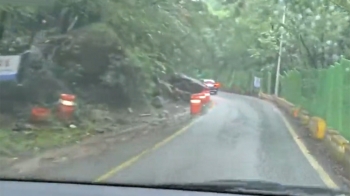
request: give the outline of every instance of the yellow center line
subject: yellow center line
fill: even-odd
[[[193,121],[186,126],[160,142],[156,144],[151,148],[145,150],[130,159],[115,167],[103,175],[97,178],[94,182],[101,182],[106,180],[117,174],[119,172],[129,167],[135,163],[141,158],[158,149],[175,138],[188,130],[192,125],[196,123],[198,119]],[[287,128],[290,134],[292,135],[293,139],[305,157],[313,168],[318,174],[323,182],[330,188],[339,188],[336,184],[327,173],[323,168],[312,155],[310,155],[306,147],[302,141],[298,139],[296,132],[290,124],[282,114],[278,112]],[[212,100],[210,108],[214,107],[215,104]]]
[[[115,174],[124,169],[130,166],[137,161],[142,157],[149,153],[151,151],[148,149],[133,157],[127,161],[121,164],[116,167],[115,167],[103,175],[97,178],[94,182],[100,182],[106,180]]]
[[[135,163],[141,158],[156,150],[167,143],[171,141],[188,130],[189,128],[190,127],[197,122],[200,118],[191,122],[187,125],[173,134],[156,144],[152,147],[143,151],[137,155],[119,165],[113,168],[109,171],[96,179],[94,182],[101,182],[106,180],[117,174],[119,172],[129,167]],[[212,100],[210,107],[213,108],[214,106],[214,104]]]

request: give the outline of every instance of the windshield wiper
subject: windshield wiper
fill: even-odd
[[[130,184],[108,183],[96,183],[90,182],[72,181],[62,180],[64,181],[54,180],[30,179],[23,178],[25,179],[0,178],[0,181],[28,182],[45,183],[79,184],[80,185],[98,185],[103,186],[126,187],[148,188],[177,190],[209,192],[226,193],[246,195],[265,195],[288,196],[311,195],[328,195],[333,196],[350,195],[349,191],[344,191],[335,189],[312,187],[296,186],[284,185],[277,183],[265,181],[256,181],[234,180],[222,180],[212,181],[200,183],[191,183],[169,184]]]
[[[234,180],[219,180],[217,181],[212,181],[201,183],[192,183],[170,184],[162,184],[155,186],[158,188],[175,189],[182,190],[203,191],[212,192],[229,193],[251,195],[288,195],[292,196],[299,195],[333,195],[331,196],[340,195],[350,195],[349,192],[344,191],[335,189],[324,188],[316,187],[292,186],[288,185],[284,185],[277,183],[265,181],[256,181]]]

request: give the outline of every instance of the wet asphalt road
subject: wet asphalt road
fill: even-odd
[[[278,110],[270,103],[253,98],[220,92],[218,96],[212,96],[215,105],[206,115],[202,117],[184,133],[155,151],[142,158],[129,167],[119,172],[107,180],[111,182],[130,183],[169,183],[200,182],[213,180],[226,179],[267,180],[285,184],[325,186],[323,182],[297,146],[281,118]]]
[[[315,186],[326,186],[299,149],[281,118],[280,112],[271,104],[265,101],[254,98],[221,92],[212,97],[214,105],[207,114],[201,117],[183,133],[160,147],[140,157],[135,161],[129,161],[146,149],[149,149],[172,134],[164,131],[152,134],[146,134],[142,137],[116,145],[113,149],[96,157],[92,157],[60,166],[43,173],[44,178],[79,180],[90,181],[97,178],[123,164],[123,168],[119,168],[117,172],[109,172],[107,182],[120,183],[139,183],[143,184],[199,182],[224,179],[265,180],[294,185]]]

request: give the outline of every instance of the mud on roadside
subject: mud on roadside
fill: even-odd
[[[101,124],[90,136],[83,139],[75,144],[70,145],[59,148],[50,149],[38,155],[23,159],[19,158],[6,163],[1,163],[1,176],[16,177],[22,176],[27,174],[34,173],[40,169],[50,168],[62,163],[90,156],[96,155],[108,150],[112,146],[119,142],[126,142],[126,141],[136,137],[141,137],[145,134],[156,131],[160,131],[164,129],[178,129],[191,120],[189,113],[188,104],[180,104],[170,103],[159,111],[147,113],[141,112],[131,112],[134,114],[122,117],[117,120],[128,120],[132,123],[127,123],[121,126],[113,126],[113,123]],[[114,122],[116,119],[109,119],[114,117],[110,116],[107,121]],[[130,118],[134,118],[131,121]]]

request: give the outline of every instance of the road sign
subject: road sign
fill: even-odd
[[[2,81],[15,80],[17,75],[18,69],[20,64],[21,56],[19,55],[12,55],[8,56],[0,56],[0,81]]]
[[[256,88],[260,88],[261,78],[257,77],[254,77],[254,87]]]

